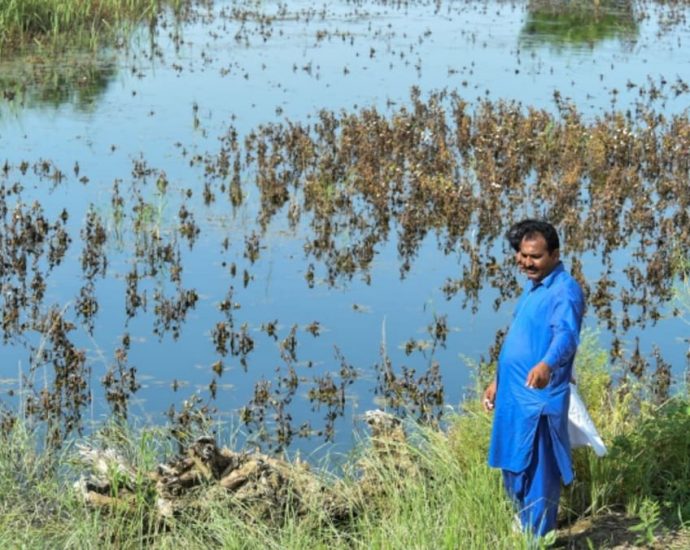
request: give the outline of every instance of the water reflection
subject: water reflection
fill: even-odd
[[[98,101],[102,97],[117,74],[117,64],[115,56],[101,55],[90,55],[71,54],[59,59],[51,57],[42,57],[34,55],[23,55],[3,63],[0,69],[0,88],[9,109],[40,107],[50,107],[56,109],[63,105],[68,104],[80,111],[89,112],[95,110]]]
[[[636,39],[639,31],[632,1],[628,0],[530,0],[527,10],[528,14],[524,25],[520,33],[519,41],[522,46],[529,48],[546,45],[559,49],[572,48],[593,48],[597,43],[607,40],[618,40],[625,43],[633,43]]]

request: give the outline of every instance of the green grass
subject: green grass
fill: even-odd
[[[162,8],[167,5],[178,11],[184,0],[0,0],[0,53],[4,54],[31,45],[66,45],[74,43],[99,45],[113,38],[129,24],[152,21]]]
[[[155,493],[136,494],[136,507],[126,510],[96,511],[85,508],[71,486],[82,472],[74,461],[75,449],[69,446],[52,453],[38,452],[38,435],[19,422],[0,443],[0,547],[71,547],[166,548],[219,546],[225,548],[531,548],[536,544],[511,530],[512,513],[504,495],[499,472],[485,466],[491,422],[475,400],[467,400],[462,413],[451,416],[444,432],[421,426],[408,426],[409,442],[399,451],[417,466],[412,473],[391,469],[391,462],[375,454],[366,439],[351,456],[340,479],[322,471],[326,484],[338,483],[339,493],[347,495],[354,512],[349,520],[335,524],[327,519],[318,503],[300,516],[287,509],[281,524],[257,520],[237,509],[230,496],[211,488],[200,506],[164,526],[154,519]],[[600,460],[590,450],[580,449],[575,452],[576,482],[562,492],[562,521],[603,516],[613,511],[634,518],[628,539],[643,545],[654,543],[665,531],[687,530],[690,510],[690,401],[685,390],[661,405],[652,403],[650,383],[611,375],[606,352],[598,348],[595,336],[586,335],[577,362],[578,384],[610,452]],[[143,473],[174,453],[164,429],[143,429],[135,432],[108,424],[90,442],[114,447]],[[368,472],[366,486],[359,481],[363,464]]]
[[[165,10],[172,10],[176,24],[188,17],[194,6],[203,0],[0,0],[0,88],[3,92],[7,112],[17,111],[23,107],[46,106],[57,107],[68,102],[84,112],[91,111],[117,74],[117,49],[130,46],[132,35],[139,29],[147,29],[153,39],[160,16]]]

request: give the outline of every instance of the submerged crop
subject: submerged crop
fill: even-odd
[[[0,272],[4,356],[8,366],[0,380],[5,426],[24,415],[44,421],[54,443],[108,412],[122,420],[165,411],[180,442],[210,418],[242,422],[241,435],[267,449],[304,448],[295,438],[319,437],[342,444],[361,407],[381,406],[431,424],[440,423],[444,404],[456,399],[467,376],[463,357],[489,364],[500,350],[502,318],[521,286],[502,238],[506,226],[524,216],[548,216],[562,231],[566,263],[588,291],[589,322],[603,327],[611,362],[635,379],[653,378],[656,402],[671,394],[680,359],[669,335],[660,352],[645,334],[680,309],[674,299],[681,260],[688,257],[688,118],[681,102],[690,89],[681,76],[616,75],[614,64],[640,60],[637,52],[679,51],[683,30],[670,32],[686,12],[683,3],[562,1],[514,3],[338,3],[326,5],[186,2],[176,15],[154,2],[130,40],[118,37],[114,49],[70,51],[64,62],[40,48],[1,67],[3,135],[10,147],[1,167]],[[576,70],[580,80],[543,77],[591,61],[599,74]],[[490,36],[481,37],[464,17],[497,22]],[[436,44],[458,45],[467,50],[439,61]],[[507,62],[489,73],[481,63],[497,51]],[[528,88],[526,102],[491,99],[510,95],[521,86]],[[497,74],[504,87],[482,89]],[[514,46],[506,57],[504,33]],[[653,36],[659,50],[644,43]],[[647,22],[652,9],[659,21]]]
[[[313,289],[315,280],[331,288],[359,278],[374,286],[371,267],[381,247],[391,240],[397,248],[400,278],[406,278],[422,246],[433,235],[439,254],[457,257],[458,273],[449,275],[442,288],[445,297],[474,309],[484,288],[496,289],[495,308],[515,296],[519,287],[514,267],[502,244],[504,229],[523,215],[546,216],[560,228],[566,242],[566,258],[585,289],[592,312],[614,335],[611,358],[628,365],[629,373],[640,378],[651,368],[637,349],[628,358],[621,341],[630,329],[655,323],[674,293],[676,259],[690,255],[690,195],[686,184],[690,163],[690,125],[686,114],[667,117],[641,102],[634,113],[611,112],[587,122],[573,105],[559,100],[557,115],[504,101],[469,103],[456,93],[433,93],[426,100],[414,89],[409,103],[386,115],[370,107],[349,112],[321,111],[313,125],[290,121],[260,126],[243,138],[231,127],[216,152],[193,158],[204,184],[203,203],[194,202],[191,187],[173,192],[165,172],[135,158],[130,183],[114,181],[108,214],[91,207],[79,229],[66,207],[51,220],[37,201],[31,207],[23,202],[23,179],[38,178],[56,186],[69,185],[64,172],[48,160],[4,167],[0,195],[4,342],[25,347],[32,364],[22,383],[23,414],[48,421],[55,441],[80,426],[81,415],[96,391],[89,361],[70,336],[79,325],[92,334],[102,310],[98,286],[117,277],[124,322],[122,341],[100,384],[114,414],[126,417],[129,401],[141,386],[137,368],[129,363],[132,327],[145,320],[153,337],[179,339],[206,291],[185,285],[185,255],[203,241],[219,238],[209,225],[196,221],[222,200],[233,213],[244,207],[245,196],[258,196],[256,222],[244,225],[244,234],[225,235],[216,244],[221,259],[207,269],[225,271],[231,282],[214,319],[197,318],[214,353],[205,401],[195,398],[171,416],[184,432],[197,413],[210,414],[230,361],[250,372],[259,332],[276,345],[279,361],[272,379],[261,378],[241,410],[241,421],[269,447],[284,448],[295,438],[319,434],[331,440],[336,419],[344,415],[348,389],[362,373],[346,359],[349,350],[336,350],[337,369],[315,369],[298,344],[304,332],[317,339],[324,329],[320,320],[282,327],[277,318],[254,325],[247,320],[236,288],[256,284],[252,273],[263,257],[271,229],[280,220],[302,237],[306,286]],[[383,343],[373,391],[391,408],[437,423],[444,400],[443,381],[434,350],[445,346],[450,332],[446,316],[433,316],[426,341],[413,338],[400,344],[412,364],[393,365]],[[54,269],[73,253],[74,242],[80,243],[81,284],[72,302],[60,310],[47,294]],[[291,408],[303,386],[313,412],[324,415],[321,428],[305,421],[293,427]],[[661,402],[670,390],[670,367],[655,349],[657,400]],[[613,258],[623,250],[629,251],[615,275]],[[118,268],[114,271],[109,256],[117,252]],[[603,267],[592,277],[592,261]],[[488,357],[498,352],[500,337]]]

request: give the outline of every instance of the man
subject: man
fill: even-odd
[[[541,537],[555,528],[557,515],[561,478],[566,485],[572,481],[573,475],[568,430],[569,383],[584,310],[584,298],[580,286],[565,270],[560,260],[559,239],[554,227],[547,222],[528,219],[517,223],[507,232],[507,237],[516,254],[517,265],[530,281],[516,307],[512,324],[505,338],[498,361],[497,376],[484,393],[484,408],[495,411],[488,465],[502,469],[505,489],[516,506],[523,529]]]

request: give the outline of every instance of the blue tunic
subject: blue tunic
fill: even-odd
[[[493,428],[489,454],[489,465],[515,473],[525,471],[530,463],[535,445],[535,436],[542,414],[546,417],[556,462],[564,483],[569,484],[573,478],[572,464],[567,426],[569,399],[569,384],[584,311],[584,298],[580,286],[564,269],[562,263],[558,263],[551,273],[540,282],[528,284],[516,307],[513,321],[502,347],[498,361],[497,382]],[[526,386],[527,375],[541,360],[551,368],[551,379],[544,389],[531,389]]]

